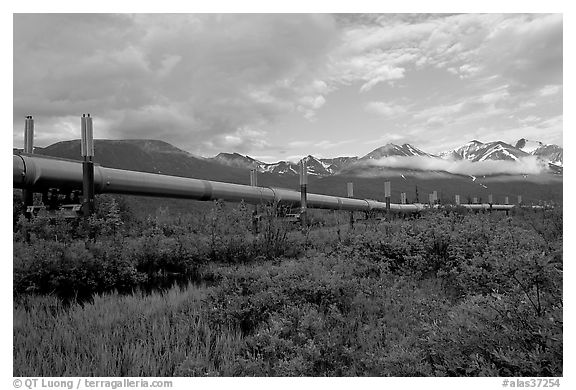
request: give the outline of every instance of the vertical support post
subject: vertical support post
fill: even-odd
[[[83,159],[83,210],[84,216],[88,217],[93,214],[95,208],[94,193],[94,169],[93,160],[94,152],[93,129],[92,119],[89,114],[83,114],[81,121],[81,152]]]
[[[493,199],[493,195],[491,194],[488,195],[489,212],[492,212]]]
[[[390,208],[391,190],[391,183],[390,181],[386,181],[384,184],[385,199],[386,205],[386,212],[388,213],[390,212]]]
[[[352,182],[348,182],[347,185],[347,196],[348,198],[352,198],[354,195],[354,187]],[[354,212],[352,209],[350,212],[350,216],[349,223],[351,228],[355,227],[354,226]]]
[[[25,122],[24,141],[23,152],[28,154],[32,154],[34,150],[34,121],[33,117],[29,115],[30,116],[26,116]],[[33,191],[27,190],[22,190],[23,213],[28,219],[32,215],[28,211],[28,207],[33,205]]]
[[[29,154],[33,153],[34,143],[34,121],[33,117],[29,115],[29,116],[26,117],[25,122],[24,145],[23,152]]]
[[[300,215],[302,228],[305,228],[307,225],[307,185],[308,181],[307,176],[307,165],[304,159],[300,161],[300,180],[301,202],[301,208]]]
[[[252,226],[253,232],[254,234],[258,234],[258,219],[257,221],[258,206],[256,203],[254,206],[252,218]],[[255,169],[251,169],[250,172],[250,184],[253,188],[258,186],[257,181],[257,170]]]

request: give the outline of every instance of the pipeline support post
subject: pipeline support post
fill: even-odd
[[[353,198],[354,194],[354,189],[353,184],[352,182],[348,182],[347,185],[347,197],[349,198]],[[349,223],[351,228],[355,227],[354,226],[354,212],[352,209],[350,212],[350,216]]]
[[[24,145],[23,152],[28,154],[32,154],[34,150],[34,120],[32,116],[28,115],[25,120]],[[23,209],[23,213],[26,218],[30,218],[32,214],[28,212],[28,207],[33,205],[33,191],[23,190],[22,193]]]
[[[257,215],[258,211],[257,204],[254,205],[252,220],[252,226],[253,232],[254,234],[258,234],[258,222]],[[250,174],[250,185],[253,187],[257,187],[257,170],[255,169],[251,169]]]
[[[386,213],[388,214],[390,213],[390,209],[391,191],[391,185],[390,181],[386,181],[384,184],[386,209]]]
[[[83,114],[81,121],[81,152],[83,159],[82,165],[83,169],[83,203],[82,207],[84,216],[87,217],[91,216],[94,212],[95,208],[94,173],[94,165],[93,161],[94,151],[93,128],[92,119],[89,114]]]
[[[307,224],[307,185],[308,181],[307,174],[307,165],[304,159],[300,161],[300,181],[301,203],[300,216],[302,228],[306,228]]]

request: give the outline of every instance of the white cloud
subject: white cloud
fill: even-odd
[[[383,82],[392,80],[396,80],[400,79],[404,77],[404,69],[397,67],[392,67],[387,65],[383,65],[372,69],[363,78],[366,82],[360,87],[360,92],[366,92],[372,89],[376,85]]]
[[[299,103],[296,108],[299,111],[303,113],[305,118],[311,121],[315,119],[316,110],[320,109],[326,102],[325,98],[321,94],[316,96],[305,96],[299,99],[298,102]]]
[[[329,71],[327,75],[335,84],[349,84],[357,82],[361,82],[360,92],[368,92],[379,83],[390,82],[404,78],[405,74],[405,69],[402,64],[409,61],[411,57],[407,55],[401,55],[385,52],[365,53],[361,55],[353,56],[349,56],[337,52],[337,55],[333,55]]]
[[[520,15],[510,15],[502,19],[491,31],[483,45],[478,49],[478,55],[486,59],[486,66],[493,72],[500,74],[518,88],[535,88],[544,86],[548,84],[558,84],[562,82],[562,63],[563,19],[562,14],[537,15],[533,14],[524,14]]]
[[[464,106],[464,102],[457,102],[452,104],[439,105],[421,109],[416,112],[414,116],[418,119],[425,119],[427,120],[432,117],[439,118],[447,119],[459,113],[463,110]]]
[[[462,160],[456,161],[416,156],[410,156],[408,157],[388,157],[377,160],[370,160],[364,163],[367,165],[390,168],[403,168],[407,169],[448,172],[453,174],[478,176],[482,175],[523,174],[537,174],[542,173],[545,167],[542,162],[533,156],[522,158],[517,161],[492,161],[472,162],[468,160]]]
[[[482,68],[477,65],[465,64],[458,67],[448,67],[447,70],[449,72],[456,75],[461,79],[465,79],[470,78],[477,74]]]
[[[522,124],[532,124],[537,123],[542,121],[542,118],[539,117],[534,115],[529,115],[525,117],[517,120]]]
[[[461,14],[448,16],[438,15],[428,15],[416,20],[411,20],[410,16],[381,18],[378,24],[361,25],[353,27],[343,35],[344,43],[341,48],[342,57],[355,57],[355,63],[342,62],[341,66],[345,68],[354,68],[354,74],[359,75],[364,72],[366,80],[376,79],[367,75],[373,74],[375,68],[372,64],[375,60],[387,66],[400,68],[404,70],[411,64],[421,68],[427,66],[442,68],[464,79],[497,74],[518,86],[532,85],[547,80],[561,80],[562,67],[562,14],[541,15],[529,14]]]
[[[544,97],[548,96],[552,96],[557,94],[562,90],[562,86],[560,85],[547,85],[542,88],[539,91],[540,96]]]
[[[320,148],[318,149],[328,150],[335,147],[352,143],[355,141],[353,140],[345,140],[337,141],[321,140],[323,141],[316,142],[313,144],[314,148]]]
[[[465,124],[472,124],[476,126],[468,130],[468,132],[477,130],[477,122],[492,118],[510,112],[519,99],[512,97],[508,91],[507,85],[493,88],[487,92],[480,94],[471,94],[465,97],[456,97],[449,99],[443,104],[424,107],[413,107],[410,111],[411,117],[417,121],[416,127],[431,128],[452,132],[453,130],[446,126],[462,126]]]
[[[476,101],[481,103],[488,104],[494,104],[499,102],[510,98],[510,94],[508,91],[507,86],[503,86],[497,88],[494,90],[479,97]]]
[[[266,138],[266,133],[262,130],[246,127],[242,127],[233,132],[219,134],[204,142],[206,147],[212,150],[222,150],[238,152],[244,154],[253,150],[262,151],[267,149],[270,145]]]
[[[365,107],[366,111],[370,112],[387,117],[391,117],[405,113],[407,111],[406,107],[394,104],[387,103],[383,102],[368,102]]]
[[[426,121],[426,126],[431,127],[441,127],[446,124],[446,119],[442,117],[438,116],[430,116]]]

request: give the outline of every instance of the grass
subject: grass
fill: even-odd
[[[436,298],[430,296],[430,286],[419,288],[399,282],[364,287],[377,292],[378,296],[370,300],[365,293],[355,292],[350,310],[340,310],[335,302],[341,302],[328,285],[327,267],[336,264],[323,258],[308,262],[292,261],[279,265],[264,264],[253,270],[239,269],[241,275],[255,275],[265,270],[276,275],[271,282],[283,284],[278,290],[268,285],[259,297],[255,291],[248,294],[252,299],[246,302],[226,288],[220,290],[192,285],[182,288],[175,287],[163,293],[120,295],[115,293],[96,296],[92,303],[63,306],[59,300],[51,296],[26,298],[14,304],[14,376],[163,376],[298,375],[427,375],[432,373],[420,360],[413,335],[422,330],[420,319],[424,312],[428,313]],[[250,306],[268,315],[249,329],[241,330],[241,320],[237,315]],[[278,295],[284,302],[276,308],[273,302],[259,299]],[[439,317],[445,313],[438,305],[433,315]],[[218,321],[229,316],[225,323],[238,325],[227,326]],[[319,295],[315,284],[325,286]],[[293,284],[299,278],[301,283]]]
[[[228,328],[216,329],[206,322],[200,309],[200,302],[205,293],[205,288],[190,285],[183,289],[175,287],[163,293],[125,295],[109,294],[96,296],[93,302],[85,305],[74,304],[67,308],[56,298],[50,296],[27,298],[15,303],[14,316],[14,376],[173,376],[193,372],[195,362],[203,361],[207,368],[207,372],[225,371],[241,341],[239,332]]]
[[[275,223],[266,224],[258,237],[246,232],[244,215],[218,211],[203,225],[191,222],[146,224],[141,236],[133,228],[130,235],[103,233],[98,240],[65,239],[64,228],[43,220],[42,225],[24,225],[32,238],[16,241],[22,251],[15,260],[15,279],[18,283],[14,299],[14,376],[561,376],[563,359],[562,238],[562,213],[516,212],[510,219],[502,214],[427,213],[416,219],[357,223],[353,230],[339,224],[335,213],[332,221],[321,222],[304,232]],[[144,279],[146,288],[156,273],[177,269],[184,264],[197,271],[196,277],[206,282],[165,289],[132,290]],[[94,298],[65,301],[49,291],[92,293]]]

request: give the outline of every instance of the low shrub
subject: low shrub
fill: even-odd
[[[123,293],[141,290],[153,297],[176,282],[209,281],[200,298],[194,300],[195,339],[185,337],[190,304],[180,300],[181,306],[166,310],[167,323],[153,317],[169,343],[141,343],[156,335],[145,325],[137,329],[138,337],[130,339],[129,352],[117,349],[109,351],[117,366],[105,365],[110,375],[133,373],[126,364],[135,362],[127,354],[142,350],[154,363],[152,372],[182,375],[429,376],[562,376],[562,231],[558,213],[519,213],[511,218],[498,213],[428,212],[417,219],[357,221],[353,228],[339,223],[337,214],[318,214],[316,225],[304,229],[281,219],[276,208],[266,208],[257,233],[253,231],[251,210],[242,204],[232,209],[217,201],[209,213],[175,219],[164,214],[138,222],[122,220],[121,207],[109,201],[106,212],[97,213],[92,220],[75,222],[43,216],[27,220],[19,218],[14,231],[14,297],[19,307],[32,307],[36,295],[53,295],[71,300],[115,290]],[[73,302],[68,309],[49,303],[42,310],[63,320],[67,310],[80,310]],[[86,350],[60,336],[57,340],[74,356],[89,356]],[[28,356],[32,344],[21,331],[18,339],[19,357]],[[175,342],[185,344],[165,361],[162,353]],[[100,372],[89,362],[82,360],[90,369],[75,366],[79,372]],[[142,309],[141,303],[134,294],[132,304]],[[18,372],[39,373],[30,368]],[[143,324],[150,312],[141,316]],[[54,359],[67,359],[56,353]],[[179,336],[173,337],[172,326]]]

